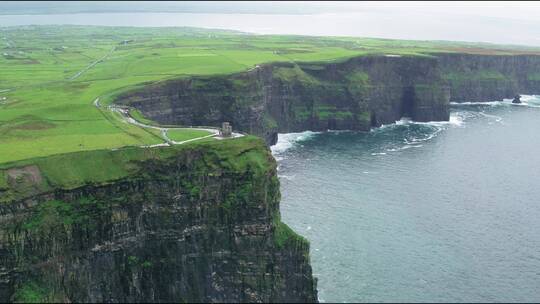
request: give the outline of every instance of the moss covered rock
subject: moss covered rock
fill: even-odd
[[[4,199],[0,206],[0,301],[41,302],[59,301],[84,302],[313,302],[317,301],[316,288],[309,261],[309,243],[281,223],[279,212],[279,181],[276,175],[276,163],[262,140],[250,136],[238,139],[173,147],[148,149],[128,148],[115,151],[100,151],[68,154],[4,165],[0,170],[4,176],[16,169],[35,165],[42,179],[34,181],[36,190],[29,195],[16,191],[17,184],[6,183]],[[103,173],[91,174],[103,167],[89,165],[103,158],[117,159]]]

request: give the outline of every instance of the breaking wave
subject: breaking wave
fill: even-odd
[[[468,117],[467,112],[456,112],[451,114],[449,121],[416,122],[408,118],[404,118],[394,123],[380,126],[380,127],[371,129],[370,133],[376,137],[392,137],[391,142],[395,142],[396,135],[402,139],[400,146],[394,146],[388,147],[381,152],[373,152],[372,155],[386,155],[387,152],[392,152],[414,148],[422,147],[421,143],[429,140],[435,137],[443,130],[451,126],[458,127],[462,126],[464,121]],[[310,139],[321,132],[306,131],[297,133],[286,133],[278,134],[278,141],[271,149],[273,155],[279,161],[283,159],[283,153],[295,146],[296,144]],[[336,134],[356,132],[347,130],[329,130],[328,132]]]
[[[475,115],[471,112],[467,111],[457,111],[450,114],[449,121],[440,121],[420,122],[414,121],[409,118],[404,118],[392,124],[383,125],[378,128],[373,128],[371,132],[373,136],[382,139],[385,144],[377,148],[371,154],[372,156],[379,155],[384,155],[389,152],[397,152],[413,148],[419,148],[423,147],[423,143],[432,139],[448,128],[453,127],[463,127],[466,119]]]
[[[305,131],[306,132],[294,133],[288,133],[278,134],[278,140],[276,144],[271,147],[272,154],[275,156],[280,154],[293,147],[297,142],[301,142],[307,140],[311,138],[315,135],[321,132]],[[279,156],[275,158],[279,160]]]
[[[382,140],[385,144],[370,151],[372,156],[382,156],[392,152],[396,152],[413,148],[421,148],[423,143],[436,137],[443,131],[449,128],[460,128],[465,127],[466,120],[473,118],[483,117],[489,120],[488,124],[499,123],[503,123],[503,117],[492,114],[491,107],[507,107],[516,106],[540,108],[540,95],[521,95],[521,104],[512,104],[512,99],[505,99],[502,101],[450,103],[454,109],[451,113],[448,121],[417,122],[405,117],[394,123],[381,125],[382,126],[370,129],[369,136]],[[282,154],[299,143],[310,139],[321,132],[306,131],[298,133],[288,133],[278,134],[278,141],[271,149],[273,155],[278,161],[284,159]],[[344,130],[327,130],[333,134],[352,133],[356,131]],[[482,108],[467,108],[471,106],[479,106]]]

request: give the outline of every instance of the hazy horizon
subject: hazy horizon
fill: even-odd
[[[347,36],[418,40],[440,40],[540,46],[540,24],[537,20],[540,15],[540,3],[530,2],[363,2],[242,2],[235,1],[225,2],[146,2],[78,2],[23,2],[5,1],[0,3],[0,26],[43,24],[103,25],[124,26],[187,26],[236,30],[260,34],[287,34],[325,36]]]

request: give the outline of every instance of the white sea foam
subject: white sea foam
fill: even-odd
[[[405,138],[403,140],[404,143],[407,144],[416,144],[420,142],[424,142],[429,140],[433,138],[439,134],[443,129],[444,128],[440,127],[436,129],[433,132],[428,134],[424,137],[413,137],[409,139]]]
[[[531,102],[536,103],[540,103],[540,95],[519,95],[521,96],[520,100],[523,102],[527,103]]]
[[[451,113],[448,121],[438,121],[420,122],[414,121],[409,118],[405,117],[391,124],[384,124],[377,128],[372,128],[370,132],[380,132],[402,126],[421,125],[432,127],[432,131],[421,137],[410,137],[403,140],[405,145],[399,148],[394,148],[385,150],[392,152],[411,148],[420,147],[419,143],[430,140],[435,137],[442,131],[449,127],[464,127],[465,121],[469,118],[476,117],[479,115],[492,119],[496,122],[502,122],[502,117],[482,112],[462,110]],[[278,161],[284,158],[279,155],[291,148],[297,143],[311,138],[315,135],[322,132],[304,131],[306,132],[279,134],[277,143],[270,148],[274,156]],[[501,101],[473,102],[465,102],[461,103],[451,102],[450,105],[461,106],[479,105],[500,106],[515,106],[540,107],[540,95],[521,95],[522,104],[511,104],[512,99],[505,99]],[[348,130],[328,130],[328,132],[339,134],[345,132],[355,132]],[[379,153],[372,153],[372,155],[385,155],[384,151]]]
[[[328,129],[327,132],[330,133],[337,134],[348,133],[355,132],[357,131],[351,130],[336,130]]]
[[[384,125],[380,128],[370,130],[373,132],[383,132],[388,129],[408,127],[416,125],[425,126],[429,129],[416,135],[412,133],[403,138],[403,142],[405,145],[398,147],[393,147],[385,149],[388,152],[394,152],[414,148],[419,148],[423,146],[421,143],[428,141],[435,137],[444,130],[450,127],[464,127],[464,120],[475,115],[471,112],[467,111],[452,112],[448,121],[440,121],[418,122],[414,121],[409,118],[405,117],[392,124]],[[373,153],[370,155],[380,155],[377,153]]]
[[[372,156],[381,155],[385,155],[388,153],[382,152],[377,152],[375,153],[371,153]]]
[[[274,155],[278,155],[284,152],[294,146],[298,142],[304,141],[321,132],[305,131],[306,132],[294,133],[288,133],[278,134],[278,140],[275,145],[271,147],[271,150]]]
[[[374,128],[370,131],[378,131],[397,126],[418,125],[423,125],[435,127],[437,128],[449,125],[454,126],[463,126],[464,120],[468,116],[466,112],[455,112],[450,114],[449,121],[438,121],[420,122],[414,121],[407,117],[404,117],[392,124],[381,125],[379,128]]]
[[[386,151],[391,152],[395,152],[412,148],[418,148],[424,146],[422,145],[408,145],[409,144],[402,146],[402,147],[386,149]]]
[[[425,125],[437,127],[441,127],[449,125],[454,126],[462,126],[464,122],[464,118],[465,118],[464,112],[453,112],[455,113],[451,113],[448,121],[439,121],[419,122],[411,121],[410,123],[412,124]]]
[[[462,126],[464,123],[464,117],[458,113],[452,113],[449,118],[449,124],[455,126]]]
[[[294,180],[295,175],[294,177],[294,175],[292,176],[280,174],[277,176],[281,179],[292,180]]]
[[[475,102],[450,102],[450,105],[457,106],[483,105],[496,106],[521,106],[537,108],[540,107],[540,95],[521,95],[520,99],[521,103],[519,104],[513,104],[511,98],[506,98],[501,101],[497,101]]]
[[[529,107],[536,108],[540,108],[540,95],[521,95],[520,101],[521,99],[522,103],[520,104],[514,104],[517,105],[523,105]]]
[[[505,99],[502,101],[494,101],[474,102],[450,102],[450,105],[455,106],[461,106],[480,105],[486,105],[493,106],[506,105],[510,103],[511,103],[512,99],[506,100]]]
[[[409,124],[413,122],[409,117],[404,117],[402,118],[398,121],[395,122],[396,125],[405,125]]]
[[[464,117],[465,119],[463,112],[453,112],[455,113],[451,113],[448,121],[433,121],[423,122],[413,121],[408,118],[403,118],[399,121],[396,122],[396,125],[407,125],[409,124],[424,125],[436,127],[440,127],[448,125],[456,126],[460,126],[463,125]]]
[[[483,113],[485,112],[479,112],[479,114],[485,117],[490,118],[495,120],[495,122],[500,122],[502,121],[502,117],[494,115]]]

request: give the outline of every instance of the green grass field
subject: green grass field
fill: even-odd
[[[180,142],[192,139],[211,135],[212,133],[207,131],[201,130],[192,130],[185,128],[187,129],[174,129],[170,130],[167,132],[167,136],[171,139],[177,142]]]
[[[405,41],[365,38],[341,38],[268,35],[254,35],[236,32],[185,28],[132,28],[77,26],[26,26],[22,27],[0,27],[0,144],[0,163],[69,152],[155,144],[163,142],[159,134],[124,122],[115,114],[94,106],[93,101],[99,97],[103,104],[110,102],[117,93],[145,83],[171,78],[195,75],[226,74],[246,70],[260,63],[282,61],[330,61],[368,54],[395,54],[425,56],[435,52],[478,52],[504,54],[515,52],[508,47],[458,43],[419,41]],[[202,134],[194,134],[192,130],[171,132],[176,140],[185,140]],[[134,117],[144,122],[144,118],[138,113],[131,113]],[[521,49],[520,52],[538,52],[538,49]]]

